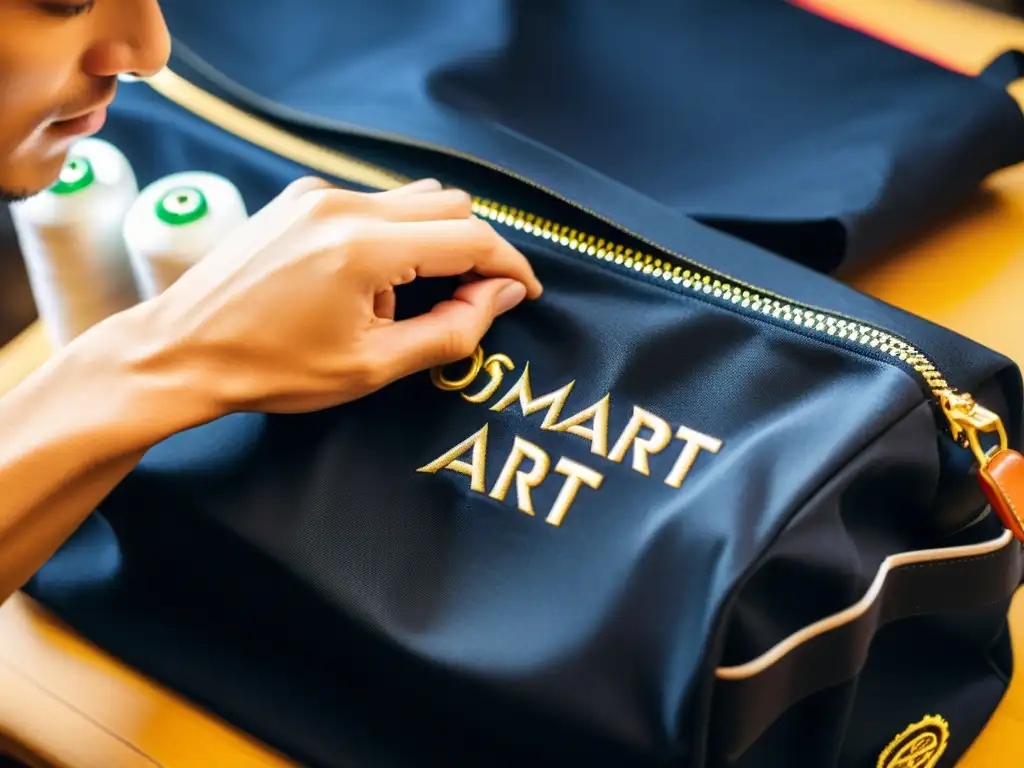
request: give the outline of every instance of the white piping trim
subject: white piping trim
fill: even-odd
[[[716,678],[726,680],[738,680],[753,677],[763,672],[798,647],[825,633],[852,622],[865,614],[881,593],[889,574],[895,569],[916,564],[982,556],[998,551],[1015,541],[1013,534],[1007,530],[999,538],[977,544],[946,548],[911,551],[891,555],[885,559],[879,568],[870,588],[858,602],[843,610],[805,627],[792,634],[758,657],[744,664],[730,667],[719,667],[716,671]]]

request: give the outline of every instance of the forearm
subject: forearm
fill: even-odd
[[[56,356],[0,400],[0,603],[26,582],[134,466],[150,446],[176,432],[211,418],[190,374],[168,370],[152,363],[146,352],[145,323],[140,313],[127,313],[93,329]]]

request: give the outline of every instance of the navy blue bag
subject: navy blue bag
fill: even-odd
[[[127,152],[143,183],[173,171],[199,168],[231,177],[255,209],[296,176],[313,171],[355,188],[389,187],[408,177],[433,176],[476,195],[476,210],[528,255],[546,287],[544,297],[499,319],[472,360],[405,380],[357,403],[306,416],[235,415],[175,436],[154,448],[26,589],[100,646],[309,766],[590,766],[952,768],[1003,696],[1014,667],[1005,612],[1022,574],[1021,546],[978,486],[988,447],[1021,447],[1021,377],[1016,365],[991,350],[703,224],[584,165],[450,114],[428,125],[410,109],[409,129],[445,146],[413,146],[382,135],[266,119],[270,104],[239,90],[179,47],[169,72],[122,89],[103,135]],[[451,286],[415,282],[399,295],[400,313],[419,312]]]
[[[549,188],[557,188],[571,174],[616,184],[679,215],[697,219],[823,271],[864,261],[947,215],[970,196],[989,173],[1024,160],[1024,117],[1005,87],[1016,74],[1002,60],[977,78],[957,73],[779,0],[373,0],[312,0],[262,7],[254,20],[249,0],[170,0],[164,4],[180,58],[212,67],[211,79],[266,113],[298,126],[333,127],[364,136],[391,134],[400,139],[480,156]]]

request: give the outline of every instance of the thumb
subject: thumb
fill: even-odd
[[[425,314],[375,329],[371,333],[372,345],[381,350],[388,381],[393,381],[404,376],[436,366],[454,363],[471,355],[490,328],[495,318],[520,304],[526,296],[526,286],[518,281],[504,278],[489,278],[460,286],[454,293],[451,299],[438,304]]]

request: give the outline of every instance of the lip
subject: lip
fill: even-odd
[[[50,131],[62,137],[82,137],[92,135],[100,131],[105,123],[107,115],[107,105],[98,108],[73,118],[55,122],[50,125]]]

